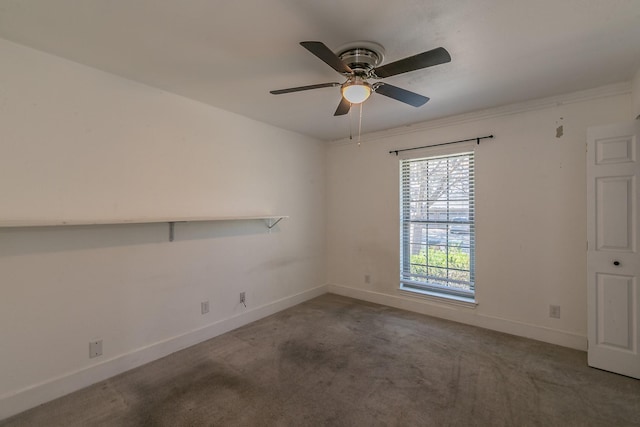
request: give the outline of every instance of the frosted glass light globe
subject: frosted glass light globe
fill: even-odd
[[[342,90],[342,94],[344,98],[352,104],[358,104],[364,102],[370,96],[371,92],[371,87],[365,82],[358,82],[343,86]]]

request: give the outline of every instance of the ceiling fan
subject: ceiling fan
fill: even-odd
[[[320,41],[304,41],[299,44],[348,79],[343,83],[333,82],[269,91],[276,95],[294,92],[330,87],[341,87],[342,98],[333,116],[344,115],[348,113],[352,104],[359,104],[363,102],[374,92],[416,107],[424,105],[430,98],[383,82],[368,83],[372,79],[380,79],[437,65],[450,62],[451,58],[447,50],[441,47],[380,66],[384,58],[384,49],[381,45],[371,42],[355,42],[344,46],[335,53]]]

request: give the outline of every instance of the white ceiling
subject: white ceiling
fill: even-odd
[[[0,37],[32,47],[271,124],[325,140],[341,139],[349,135],[350,120],[357,125],[357,115],[333,117],[340,98],[338,87],[274,96],[268,90],[343,80],[341,76],[298,44],[304,40],[320,40],[333,50],[351,41],[368,40],[384,45],[387,63],[443,45],[452,55],[451,63],[388,78],[386,82],[431,97],[431,101],[418,109],[377,94],[364,104],[363,133],[391,128],[465,112],[630,80],[640,65],[640,0],[627,0],[211,0],[0,0]]]

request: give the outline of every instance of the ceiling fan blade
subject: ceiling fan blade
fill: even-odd
[[[270,91],[270,93],[276,95],[302,91],[323,88],[328,87],[332,87],[341,86],[341,83],[332,82],[334,83],[329,83],[310,85],[290,88]]]
[[[348,101],[343,97],[341,97],[341,100],[334,114],[334,116],[339,116],[344,115],[348,113],[351,107],[351,103]]]
[[[384,65],[373,70],[376,76],[380,78],[390,77],[391,76],[446,63],[451,61],[451,57],[447,50],[439,46],[438,48],[409,57]]]
[[[375,90],[375,92],[394,99],[413,106],[415,107],[419,107],[425,104],[429,99],[429,98],[407,90],[391,85],[384,83],[379,83]]]
[[[321,42],[315,41],[305,41],[300,43],[304,47],[339,73],[344,74],[351,74],[353,73],[352,69],[343,62],[337,55]]]

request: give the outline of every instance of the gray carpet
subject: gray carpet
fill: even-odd
[[[0,426],[413,426],[640,426],[640,381],[587,367],[587,353],[328,294],[33,409],[1,422]]]

